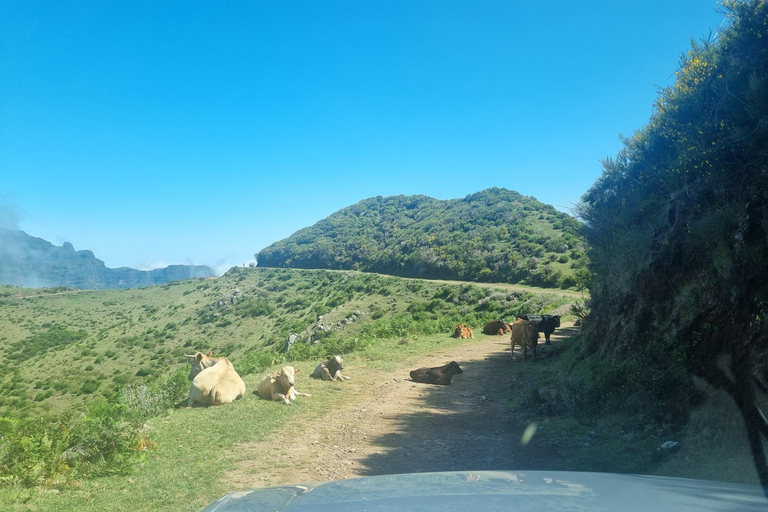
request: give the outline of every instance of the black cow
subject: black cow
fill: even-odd
[[[443,366],[430,368],[426,367],[411,371],[410,376],[413,381],[423,383],[445,385],[450,385],[451,383],[452,376],[456,374],[463,373],[463,371],[455,361],[451,361],[450,363]]]
[[[539,332],[545,334],[546,345],[550,345],[550,336],[554,331],[555,329],[560,327],[560,315],[535,315],[524,314],[516,316],[518,318],[532,322],[536,325]]]

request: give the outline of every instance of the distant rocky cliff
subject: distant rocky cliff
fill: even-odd
[[[170,281],[212,276],[214,272],[210,267],[197,265],[172,265],[165,268],[146,271],[142,271],[126,267],[110,269],[89,250],[76,251],[70,242],[66,242],[60,247],[40,238],[33,237],[22,231],[0,228],[0,283],[28,287],[46,287],[65,286],[83,289],[98,289],[131,288],[161,284]]]

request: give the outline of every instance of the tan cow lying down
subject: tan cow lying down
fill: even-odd
[[[291,400],[295,400],[297,396],[303,396],[310,397],[313,395],[299,392],[294,388],[295,382],[295,374],[301,373],[299,369],[295,369],[291,366],[283,366],[280,370],[272,373],[264,377],[259,384],[257,391],[259,395],[263,398],[276,401],[281,399],[286,405],[291,405]]]
[[[473,339],[474,337],[472,330],[466,325],[462,323],[457,324],[452,337],[460,339]]]
[[[518,319],[515,323],[511,325],[511,357],[514,361],[514,353],[515,345],[520,345],[522,352],[522,361],[525,362],[526,358],[527,349],[532,347],[534,360],[536,359],[536,349],[538,342],[538,329],[535,323],[526,320]]]
[[[189,408],[196,402],[205,405],[221,405],[230,403],[244,396],[246,390],[244,382],[237,373],[229,359],[222,357],[211,357],[212,353],[203,354],[197,351],[194,355],[184,355],[192,360],[192,366],[188,377],[191,382],[188,403]]]
[[[343,359],[339,355],[330,357],[325,361],[318,364],[311,376],[314,378],[326,381],[339,381],[350,380],[350,377],[341,375],[341,371],[343,368]]]

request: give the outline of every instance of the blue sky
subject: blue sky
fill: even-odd
[[[374,195],[421,194],[451,200],[494,186],[516,190],[567,211],[602,173],[599,161],[621,149],[619,134],[630,135],[648,121],[659,87],[671,83],[682,52],[724,22],[715,0],[569,1],[271,0],[233,2],[195,1],[57,1],[3,0],[0,4],[0,222],[59,245],[68,240],[78,249],[90,249],[110,267],[154,268],[179,263],[207,264],[221,270],[248,262],[262,248],[345,207]]]

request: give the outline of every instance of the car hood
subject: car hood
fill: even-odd
[[[292,512],[397,511],[452,511],[473,512],[473,508],[479,511],[616,511],[636,512],[645,511],[765,511],[768,507],[768,500],[762,487],[710,481],[648,476],[576,472],[523,471],[470,471],[402,474],[367,477],[316,484],[282,486],[228,493],[205,508],[203,512],[267,512],[288,511]]]

